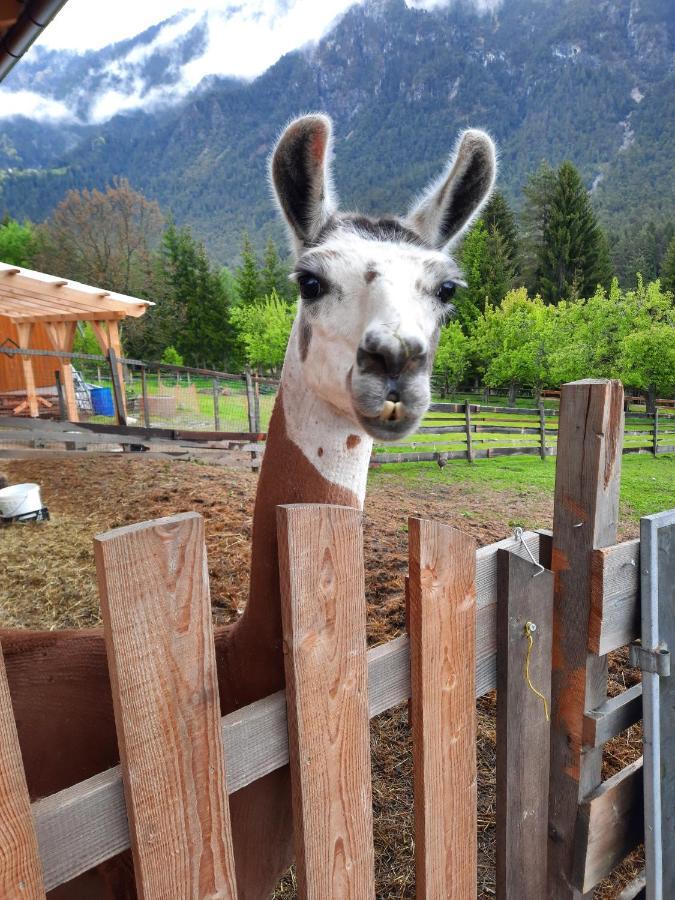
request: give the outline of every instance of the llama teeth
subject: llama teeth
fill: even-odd
[[[385,421],[389,420],[392,416],[395,411],[396,404],[392,401],[386,400],[379,415],[380,420]]]
[[[396,402],[393,414],[393,418],[397,421],[399,421],[403,419],[405,415],[405,408],[403,402]]]

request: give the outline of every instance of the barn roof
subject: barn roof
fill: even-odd
[[[16,323],[59,322],[97,320],[114,320],[141,316],[152,303],[148,301],[11,265],[0,263],[0,316],[8,318]]]

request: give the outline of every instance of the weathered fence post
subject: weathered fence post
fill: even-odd
[[[471,430],[472,426],[471,419],[471,407],[469,402],[467,401],[465,405],[465,425],[467,449],[467,459],[470,464],[474,461],[474,456],[472,446],[472,439]]]
[[[414,801],[417,897],[428,899],[469,900],[477,895],[477,839],[475,668],[476,634],[476,544],[471,538],[451,527],[411,517],[409,521],[409,600]]]
[[[234,900],[237,896],[224,760],[203,519],[197,513],[188,513],[117,529],[95,538],[95,553],[117,731],[138,894],[142,900],[176,897],[215,897]]]
[[[367,666],[365,633],[366,617],[361,511],[341,506],[299,505],[278,507],[277,516],[284,639],[290,765],[293,790],[294,831],[299,895],[303,900],[367,900],[375,897]]]
[[[2,845],[0,849],[0,895],[4,898],[25,898],[29,900],[40,900],[45,897],[45,892],[34,824],[31,813],[30,802],[2,651],[0,647],[0,831],[2,835]]]
[[[148,397],[147,378],[145,364],[141,369],[141,380],[142,400],[143,406],[144,424],[146,428],[150,428],[150,414]]]
[[[551,690],[552,704],[549,810],[548,881],[547,897],[556,900],[575,897],[579,873],[572,873],[575,855],[575,830],[579,802],[601,782],[602,748],[583,748],[584,713],[596,709],[607,697],[607,659],[588,653],[588,630],[591,601],[591,572],[592,550],[616,543],[623,426],[623,389],[620,382],[587,380],[563,385],[561,395],[554,508],[552,567],[555,577],[554,629],[555,634]]]
[[[108,358],[113,388],[113,392],[115,407],[118,422],[122,427],[127,427],[126,408],[126,400],[124,392],[124,386],[121,374],[121,367],[118,361],[116,353],[111,346],[108,350]]]
[[[549,743],[550,724],[549,720],[553,607],[553,574],[508,550],[498,550],[497,657],[497,742],[496,877],[497,897],[501,900],[542,900],[546,895],[546,868],[548,808],[549,758],[545,750]]]

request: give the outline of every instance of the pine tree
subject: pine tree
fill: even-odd
[[[500,192],[495,192],[482,212],[481,216],[490,235],[497,230],[501,236],[505,253],[514,274],[519,271],[519,257],[518,234],[515,216],[504,195]]]
[[[675,235],[669,243],[667,250],[660,267],[660,278],[662,287],[664,291],[669,291],[675,293]]]
[[[493,226],[492,228],[488,227],[480,268],[483,291],[488,303],[493,306],[497,306],[512,288],[515,274],[514,264],[509,252],[509,246],[498,227]]]
[[[162,264],[167,293],[179,323],[173,339],[167,343],[176,347],[188,364],[224,369],[231,350],[232,341],[229,325],[229,299],[218,272],[212,268],[203,245],[195,240],[188,228],[177,229],[171,221],[165,232],[162,247]]]
[[[606,239],[597,222],[588,194],[576,169],[570,161],[562,162],[556,176],[555,187],[551,196],[542,236],[542,243],[539,254],[540,292],[546,303],[556,303],[562,299],[571,299],[592,294],[598,284],[607,285],[612,276]]]
[[[520,218],[521,230],[521,269],[522,279],[530,294],[534,295],[538,292],[541,279],[541,255],[544,233],[549,219],[551,203],[556,181],[556,174],[547,162],[543,161],[537,171],[530,176],[523,190],[525,198]]]
[[[269,296],[275,293],[280,298],[286,300],[294,299],[294,292],[288,277],[289,273],[288,269],[282,262],[275,242],[270,237],[266,245],[263,258],[263,265],[259,272],[260,288],[263,296]]]
[[[235,272],[235,278],[237,289],[237,301],[244,305],[257,302],[264,295],[261,289],[259,266],[253,247],[247,232],[243,233],[242,240],[241,263]]]

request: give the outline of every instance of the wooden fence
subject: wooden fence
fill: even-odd
[[[459,459],[470,460],[517,455],[536,455],[542,458],[556,454],[558,441],[558,409],[492,406],[466,403],[433,403],[423,425],[411,436],[393,445],[379,445],[374,448],[371,464],[434,461],[443,466],[448,460]],[[658,410],[654,415],[636,412],[626,413],[624,439],[624,453],[675,453],[675,415]]]
[[[634,689],[607,700],[607,654],[639,637],[640,580],[639,541],[615,544],[623,419],[620,384],[582,382],[566,386],[561,415],[553,533],[525,533],[477,550],[472,539],[445,524],[409,519],[408,635],[366,651],[362,516],[356,509],[316,505],[279,507],[278,528],[287,689],[220,719],[202,518],[190,513],[117,529],[95,539],[95,550],[121,758],[120,765],[45,799],[29,804],[4,669],[0,662],[0,896],[34,898],[131,846],[142,897],[236,897],[227,795],[282,766],[291,765],[299,897],[320,900],[375,897],[368,732],[368,719],[410,698],[414,765],[417,897],[469,899],[476,896],[476,799],[475,698],[497,688],[497,897],[508,898],[576,897],[600,882],[643,837],[642,766],[638,760],[603,784],[600,777],[601,745],[641,718],[641,691]]]

